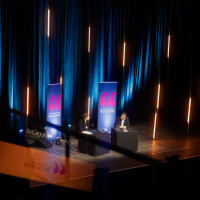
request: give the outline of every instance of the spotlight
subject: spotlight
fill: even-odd
[[[49,135],[48,133],[47,138],[53,138],[53,137],[50,133]]]
[[[56,137],[55,144],[60,145],[61,144],[61,140],[60,137]]]
[[[69,124],[68,123],[68,127],[71,127],[73,125]]]
[[[20,128],[19,133],[23,133],[23,129],[21,129]]]

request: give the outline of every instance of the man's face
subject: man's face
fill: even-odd
[[[126,116],[125,115],[121,115],[121,120],[125,120]]]

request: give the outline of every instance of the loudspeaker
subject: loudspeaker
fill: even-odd
[[[49,147],[53,146],[53,144],[45,138],[43,137],[36,137],[28,135],[29,136],[25,136],[25,139],[29,146],[32,146],[42,148],[51,148]]]
[[[40,137],[36,139],[34,145],[37,147],[46,148],[50,148],[52,145],[52,143],[45,138],[41,137]]]

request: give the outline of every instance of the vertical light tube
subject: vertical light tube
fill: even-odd
[[[48,9],[48,17],[47,30],[47,35],[49,39],[50,36],[50,9]]]
[[[29,114],[29,87],[27,87],[27,112],[26,113],[28,117]]]
[[[187,122],[189,125],[190,120],[190,116],[191,102],[191,96],[189,100],[188,113]]]
[[[125,49],[126,43],[124,41],[123,50],[123,68],[125,65]]]
[[[160,83],[158,86],[158,90],[157,103],[157,110],[159,108],[159,104],[160,92]]]
[[[89,25],[88,34],[88,53],[90,53],[90,27]]]
[[[160,91],[160,83],[158,84],[158,88],[157,101],[157,111],[155,113],[154,124],[153,135],[153,139],[155,139],[156,128],[157,118],[157,114],[159,107]]]
[[[60,84],[62,84],[62,77],[60,77]]]
[[[170,33],[168,36],[168,48],[167,57],[169,60],[170,47]]]
[[[156,126],[157,118],[157,112],[155,113],[154,124],[153,135],[153,139],[155,139]]]
[[[90,97],[88,97],[88,114],[90,114]]]

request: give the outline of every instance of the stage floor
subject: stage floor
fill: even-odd
[[[133,125],[134,131],[138,132],[138,151],[134,153],[128,155],[111,150],[109,153],[96,157],[81,153],[77,152],[78,142],[77,138],[71,137],[70,140],[71,143],[70,148],[70,158],[71,158],[95,164],[97,168],[102,168],[107,167],[110,173],[112,172],[151,165],[154,160],[161,162],[166,162],[166,157],[179,155],[179,160],[196,157],[200,157],[200,149],[199,145],[200,141],[200,135],[197,134],[193,135],[188,134],[188,130],[182,131],[178,133],[172,129],[167,131],[163,129],[158,130],[157,137],[154,141],[152,138],[153,128],[146,123],[142,123]],[[62,140],[60,145],[55,144],[51,147],[47,149],[31,147],[32,148],[41,150],[47,152],[62,156],[65,156],[65,151],[66,141]]]

